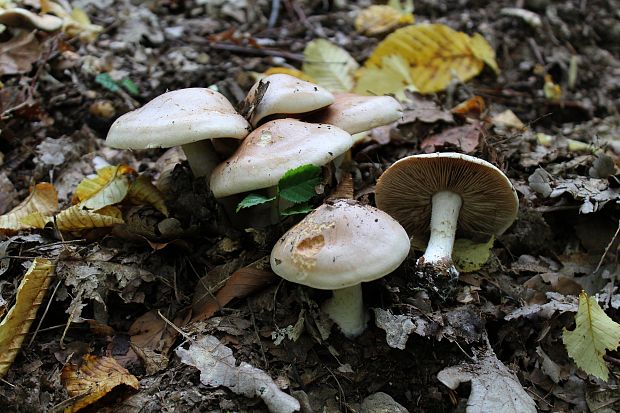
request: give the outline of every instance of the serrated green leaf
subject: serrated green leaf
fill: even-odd
[[[586,293],[582,291],[579,298],[579,307],[575,318],[576,327],[573,331],[563,330],[563,342],[567,350],[568,355],[574,360],[577,366],[587,373],[607,381],[609,372],[603,357],[607,350],[616,350],[620,344],[620,325],[607,316],[595,299],[589,297]]]
[[[297,204],[284,210],[280,212],[280,215],[285,216],[300,214],[306,214],[312,211],[313,210],[312,206],[309,203],[305,202],[303,203]]]
[[[99,73],[95,78],[95,82],[101,85],[105,88],[112,92],[116,92],[120,89],[118,85],[112,78],[108,73]]]
[[[467,239],[457,239],[454,244],[452,255],[452,258],[455,266],[459,272],[471,272],[479,270],[488,260],[490,256],[490,251],[494,242],[494,236],[487,243],[476,243]]]
[[[138,87],[132,80],[128,78],[124,78],[120,83],[121,86],[131,95],[135,96],[139,95],[139,91],[140,92]]]
[[[262,195],[256,194],[249,194],[237,205],[236,212],[238,212],[242,209],[266,203],[272,201],[276,199],[276,197],[267,197]]]
[[[279,196],[288,201],[295,203],[300,203],[308,201],[316,194],[315,187],[320,181],[321,168],[311,164],[307,164],[290,170],[285,173],[279,181],[278,186]]]

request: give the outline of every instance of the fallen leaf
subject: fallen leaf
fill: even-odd
[[[350,55],[347,51],[324,39],[317,39],[308,43],[304,50],[304,55],[303,72],[307,75],[315,79],[316,83],[332,92],[347,92],[352,90],[354,83],[354,73],[358,69],[359,65]]]
[[[394,315],[388,310],[384,310],[380,308],[373,308],[375,315],[375,321],[377,326],[386,331],[386,342],[390,347],[402,350],[406,349],[406,345],[409,335],[416,330],[416,326],[410,317],[403,315]]]
[[[247,296],[258,290],[271,282],[275,277],[274,273],[261,268],[265,268],[265,258],[264,258],[252,264],[235,271],[228,279],[223,287],[215,294],[215,291],[204,291],[198,290],[194,298],[192,321],[198,321],[207,319],[211,317],[219,310],[235,298],[242,298]]]
[[[414,23],[414,17],[411,11],[407,11],[399,10],[388,5],[372,5],[359,12],[355,20],[355,28],[359,33],[371,36],[377,35],[391,31],[400,26]]]
[[[474,361],[443,369],[437,375],[438,380],[454,391],[463,382],[471,382],[471,392],[467,404],[467,413],[484,413],[491,412],[514,413],[537,413],[536,404],[523,388],[516,377],[496,356],[490,347],[474,356]]]
[[[470,153],[474,152],[478,145],[482,132],[482,128],[479,122],[473,123],[447,129],[440,133],[426,138],[420,143],[421,149],[427,153],[436,152],[438,147],[446,146],[446,144],[457,147],[465,153]]]
[[[583,290],[579,297],[579,308],[575,317],[576,327],[572,332],[563,328],[563,342],[569,355],[575,362],[578,367],[587,373],[605,381],[608,380],[609,371],[603,357],[607,350],[616,350],[620,345],[620,325],[612,320],[601,308],[596,300],[589,297]]]
[[[380,64],[375,67],[365,67],[358,70],[356,74],[357,80],[355,87],[355,93],[366,95],[380,95],[393,94],[398,100],[405,100],[405,91],[418,91],[414,84],[409,64],[402,55],[386,55],[381,58]]]
[[[50,216],[58,209],[58,198],[56,190],[52,184],[48,183],[39,183],[33,187],[31,193],[25,200],[12,210],[0,217],[0,233],[14,232],[23,229],[35,227],[40,220]],[[38,218],[36,214],[40,214]]]
[[[553,81],[552,77],[548,74],[545,74],[544,79],[543,91],[546,99],[552,102],[557,102],[561,100],[562,94],[561,87]]]
[[[117,363],[116,359],[109,357],[98,357],[93,355],[87,354],[83,358],[79,364],[70,363],[64,366],[61,373],[61,380],[70,398],[74,398],[72,404],[63,411],[66,413],[71,413],[76,412],[96,402],[120,386],[128,387],[134,390],[138,390],[140,386],[138,379]]]
[[[55,218],[56,227],[61,231],[78,231],[95,228],[108,227],[124,223],[123,219],[119,216],[121,211],[116,208],[110,207],[101,210],[102,213],[81,209],[79,205],[75,205],[60,212]]]
[[[407,91],[405,94],[405,99],[402,101],[404,109],[402,118],[397,122],[400,124],[407,124],[415,122],[434,123],[441,121],[448,123],[453,123],[454,121],[452,114],[450,112],[443,109],[436,103],[428,98],[424,98],[419,94]]]
[[[404,60],[406,68],[409,72],[412,83],[421,93],[431,93],[443,90],[450,84],[454,77],[463,82],[467,81],[480,73],[485,63],[498,72],[493,50],[485,39],[479,33],[471,37],[462,32],[458,32],[442,24],[421,24],[408,26],[397,30],[380,43],[365,63],[365,69],[390,70],[385,59],[388,56],[399,56]]]
[[[486,109],[486,105],[484,99],[480,96],[476,95],[460,103],[451,110],[452,113],[466,118],[480,119],[481,115]]]
[[[243,361],[238,365],[231,349],[225,346],[214,336],[207,335],[192,343],[187,350],[181,347],[176,348],[176,353],[184,364],[196,367],[200,370],[200,380],[203,385],[214,387],[225,386],[235,393],[249,397],[260,397],[266,404],[271,413],[292,413],[300,410],[300,404],[296,399],[280,390],[272,378],[263,371]]]
[[[18,288],[14,305],[0,324],[0,377],[5,375],[19,351],[41,304],[45,297],[54,272],[54,265],[51,260],[36,258],[24,276]]]
[[[543,304],[538,304],[526,305],[515,310],[505,316],[504,319],[508,321],[514,319],[521,317],[530,317],[536,315],[548,319],[552,317],[557,312],[561,313],[568,312],[576,312],[578,309],[578,305],[576,297],[563,295],[555,292],[547,292],[546,296],[550,301]]]
[[[136,204],[149,204],[162,213],[166,218],[169,215],[163,194],[160,191],[151,181],[147,175],[139,175],[133,183],[129,187],[127,195],[128,200]]]
[[[98,210],[107,206],[119,203],[124,199],[127,194],[129,187],[129,174],[134,173],[133,169],[125,165],[118,166],[108,166],[97,170],[97,175],[92,178],[85,178],[77,187],[73,199],[74,204],[79,204],[81,208],[85,208],[91,210]]]
[[[41,52],[41,48],[40,44],[36,38],[34,32],[23,32],[7,41],[0,44],[0,76],[27,73],[32,69],[32,65],[39,59]]]
[[[487,242],[481,243],[477,243],[468,239],[457,239],[454,244],[452,256],[455,266],[459,272],[465,272],[463,273],[478,271],[487,262],[490,257],[495,238],[491,237]]]
[[[506,128],[510,128],[522,131],[526,129],[525,124],[510,110],[508,109],[492,117],[491,122],[494,124],[492,125]]]

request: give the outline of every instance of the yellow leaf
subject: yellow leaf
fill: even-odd
[[[543,89],[545,97],[548,100],[554,102],[561,100],[562,93],[560,85],[554,83],[553,79],[549,74],[545,74],[544,79],[544,84]]]
[[[43,229],[47,224],[54,219],[50,216],[44,216],[39,212],[33,212],[22,218],[19,221],[27,227],[30,228]]]
[[[124,223],[123,219],[119,217],[120,211],[112,216],[106,214],[114,210],[118,210],[118,208],[110,207],[103,208],[97,212],[81,209],[79,205],[75,205],[59,213],[55,218],[57,228],[61,231],[77,231],[101,227],[107,227]],[[103,212],[105,213],[99,213],[99,211]]]
[[[490,251],[493,246],[494,240],[493,236],[487,243],[476,243],[467,239],[457,239],[454,244],[452,255],[452,258],[455,266],[459,272],[473,272],[479,270],[488,260],[490,256]]]
[[[355,88],[356,93],[364,95],[377,95],[394,94],[400,101],[405,100],[404,90],[417,91],[412,79],[409,65],[403,57],[398,55],[389,55],[383,57],[381,63],[381,68],[363,68],[358,71],[358,79]]]
[[[34,213],[38,213],[43,217],[50,216],[55,212],[58,207],[58,201],[57,192],[53,185],[49,183],[38,183],[32,190],[29,196],[20,204],[15,208],[4,215],[0,216],[0,233],[11,232],[17,231],[23,229],[36,227],[30,222],[25,222],[24,219]]]
[[[73,399],[73,404],[64,410],[67,413],[76,412],[96,402],[109,393],[117,387],[122,385],[127,386],[135,390],[139,390],[139,382],[136,377],[129,373],[126,369],[119,365],[115,359],[110,357],[98,357],[94,355],[86,354],[79,364],[69,363],[63,367],[61,375],[61,380],[66,389],[68,394]]]
[[[412,13],[398,10],[388,5],[373,5],[360,11],[355,20],[355,29],[360,33],[372,36],[384,33],[391,31],[400,26],[413,23],[414,17]]]
[[[285,74],[296,77],[302,80],[313,83],[318,83],[315,79],[301,71],[296,69],[291,68],[279,67],[271,67],[265,71],[262,75],[267,76],[273,74]]]
[[[9,311],[0,324],[0,377],[4,376],[10,367],[20,349],[25,337],[28,332],[33,321],[35,320],[37,311],[46,295],[54,270],[54,264],[49,260],[41,258],[36,258],[19,285],[17,292],[15,305]]]
[[[471,49],[474,55],[485,63],[498,75],[500,71],[496,61],[495,51],[487,41],[480,33],[475,33],[471,38]]]
[[[97,170],[97,176],[93,178],[85,178],[77,187],[73,199],[74,204],[79,203],[82,208],[93,210],[100,209],[108,205],[112,205],[121,202],[125,197],[128,191],[129,185],[129,179],[127,175],[134,172],[131,168],[125,165],[119,166],[108,166]]]
[[[413,83],[421,93],[432,93],[445,89],[455,77],[464,82],[479,74],[487,60],[492,67],[497,68],[491,49],[482,36],[474,36],[475,40],[464,33],[456,31],[442,24],[422,24],[409,26],[397,30],[380,43],[365,63],[365,68],[372,68],[385,69],[385,56],[397,55],[403,58],[407,65]]]
[[[573,331],[563,330],[563,342],[567,350],[568,354],[583,371],[607,382],[609,372],[603,357],[607,350],[616,350],[620,344],[620,325],[607,316],[595,299],[590,298],[586,293],[582,291],[579,298],[579,307],[575,318],[576,327]]]
[[[163,195],[155,185],[153,185],[150,179],[144,175],[140,175],[130,186],[127,196],[130,201],[136,204],[149,204],[166,216],[168,216],[168,210]]]
[[[347,51],[339,47],[324,39],[317,39],[308,43],[304,51],[303,73],[315,79],[317,84],[324,87],[332,92],[346,92],[352,90],[354,83],[354,77],[353,75],[360,65],[353,59]]]

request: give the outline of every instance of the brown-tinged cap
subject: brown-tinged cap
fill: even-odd
[[[334,102],[334,96],[326,89],[320,86],[297,78],[286,74],[274,74],[265,77],[255,84],[250,90],[245,100],[245,106],[251,106],[251,102],[255,99],[260,84],[269,83],[267,88],[259,102],[255,106],[250,121],[253,126],[258,125],[260,121],[268,116],[275,115],[289,115],[306,113],[326,107]]]
[[[337,126],[346,131],[352,134],[370,130],[372,128],[389,124],[399,119],[402,115],[402,107],[398,101],[392,97],[388,96],[364,96],[348,93],[335,94],[335,102],[326,108],[309,116],[306,121],[331,124]]]
[[[428,241],[433,195],[441,191],[451,191],[461,196],[462,204],[458,220],[457,234],[468,236],[502,234],[516,219],[519,204],[517,194],[510,181],[498,168],[486,161],[475,157],[457,153],[434,153],[406,157],[396,162],[385,171],[378,180],[375,193],[377,207],[385,211],[401,223],[417,244],[424,244]]]
[[[49,32],[59,30],[63,24],[63,20],[59,17],[47,14],[37,14],[25,9],[17,7],[6,10],[0,10],[0,23],[10,27],[24,28],[29,29],[37,29]]]
[[[307,164],[324,165],[348,150],[352,145],[352,140],[350,134],[332,125],[306,123],[293,119],[281,119],[272,121],[260,126],[247,136],[233,155],[215,168],[211,176],[210,187],[216,199],[239,193],[274,186],[278,183],[279,179],[289,170]]]
[[[271,255],[271,267],[276,274],[290,281],[319,289],[341,289],[380,278],[394,271],[406,258],[410,249],[410,242],[407,233],[399,223],[383,211],[351,200],[339,200],[332,203],[323,204],[283,235],[273,248]]]
[[[231,138],[242,139],[248,134],[250,127],[246,120],[238,114],[228,100],[222,94],[207,88],[187,88],[165,93],[155,98],[140,108],[125,114],[117,119],[111,127],[105,143],[113,148],[130,149],[165,148],[192,143],[206,139],[223,138]]]

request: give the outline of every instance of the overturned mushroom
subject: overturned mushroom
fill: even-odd
[[[333,297],[322,305],[323,310],[340,328],[347,337],[356,337],[365,330],[367,322],[367,313],[363,305],[361,283],[378,279],[394,271],[407,257],[410,247],[409,237],[401,225],[387,214],[371,206],[363,205],[351,200],[339,200],[332,203],[324,204],[305,217],[302,221],[288,231],[275,245],[271,254],[271,267],[275,273],[289,281],[320,289],[333,290]]]
[[[516,219],[519,204],[517,194],[508,178],[497,168],[488,162],[471,156],[455,153],[434,153],[432,154],[411,156],[401,159],[388,168],[378,180],[376,188],[376,203],[379,208],[385,211],[401,223],[412,237],[415,244],[422,245],[428,241],[425,253],[419,260],[419,264],[429,264],[448,274],[457,275],[452,263],[451,255],[456,233],[471,237],[501,235]]]

